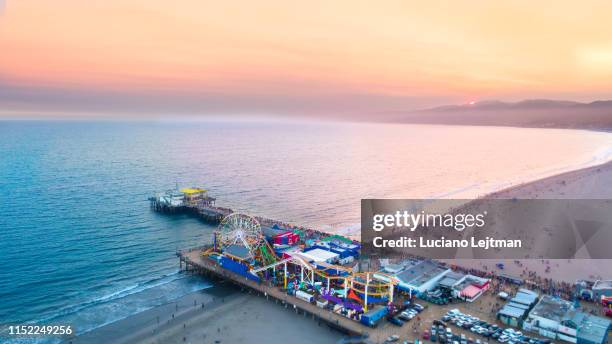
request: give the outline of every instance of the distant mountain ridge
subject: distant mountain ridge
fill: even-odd
[[[464,125],[505,126],[528,127],[563,128],[605,130],[612,130],[612,100],[602,100],[585,103],[570,101],[540,99],[530,99],[517,102],[506,102],[494,100],[477,102],[473,104],[450,105],[408,112],[399,112],[391,113],[392,120],[407,123]]]

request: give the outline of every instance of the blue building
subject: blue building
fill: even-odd
[[[572,343],[581,344],[606,344],[608,337],[608,332],[611,327],[611,322],[605,318],[582,312],[574,308],[571,302],[546,295],[541,298],[539,302],[532,310],[523,324],[523,329],[529,331],[536,332],[540,335],[555,340],[561,340]]]
[[[573,321],[578,325],[577,334],[577,344],[605,344],[608,339],[608,333],[611,328],[611,322],[604,318],[580,312],[575,315]]]

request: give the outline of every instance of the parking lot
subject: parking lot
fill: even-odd
[[[512,328],[502,323],[496,319],[496,312],[505,302],[491,293],[486,293],[478,299],[471,303],[456,301],[446,305],[435,305],[418,299],[414,302],[424,306],[424,310],[412,319],[407,321],[401,326],[397,325],[383,319],[375,330],[371,332],[370,339],[376,343],[383,343],[390,336],[395,335],[399,336],[398,343],[409,342],[413,344],[417,338],[420,342],[432,343],[430,339],[424,340],[423,335],[426,330],[431,334],[431,328],[434,320],[439,321],[451,310],[457,310],[464,315],[469,315],[487,323],[490,325],[495,325],[502,329]],[[444,326],[450,327],[454,337],[450,342],[446,341],[441,344],[476,344],[480,343],[499,344],[498,340],[475,333],[465,328],[458,326],[450,321],[444,322]],[[514,327],[514,330],[523,332],[524,335],[534,339],[544,339],[541,343],[546,343],[545,339],[530,332],[526,332]],[[504,343],[510,344],[519,342],[517,337],[513,338],[504,339]],[[436,333],[436,343],[440,343],[439,334]],[[463,335],[465,342],[461,341]]]
[[[410,321],[405,322],[402,326],[398,326],[386,321],[381,321],[376,330],[371,332],[371,339],[378,344],[384,342],[387,337],[395,334],[400,337],[400,342],[409,341],[414,343],[415,339],[422,339],[422,335],[424,331],[430,329],[433,321],[441,319],[449,310],[458,309],[462,312],[467,314],[471,314],[492,323],[497,323],[495,317],[496,308],[496,303],[500,305],[499,300],[487,293],[472,303],[467,303],[458,301],[445,305],[435,305],[422,300],[416,300],[416,303],[423,305],[426,308]],[[467,334],[472,332],[456,329],[452,330],[459,334],[463,333]],[[491,311],[494,307],[495,311]]]

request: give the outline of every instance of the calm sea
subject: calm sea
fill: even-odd
[[[360,199],[367,197],[472,197],[517,183],[608,160],[612,151],[612,134],[565,130],[400,125],[254,122],[140,122],[0,121],[0,317],[0,324],[29,322],[72,323],[80,333],[210,286],[206,280],[178,275],[178,262],[174,255],[176,249],[203,244],[209,240],[212,228],[192,218],[163,216],[150,212],[147,199],[153,192],[181,186],[204,186],[218,199],[218,204],[247,212],[333,231],[357,235]]]

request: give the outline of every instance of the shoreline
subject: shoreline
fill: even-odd
[[[68,344],[110,343],[118,344],[139,343],[153,344],[206,342],[217,343],[251,342],[260,340],[275,343],[284,342],[283,338],[293,336],[300,331],[307,331],[311,335],[292,338],[292,343],[301,344],[311,343],[311,339],[314,335],[320,343],[335,343],[344,335],[322,324],[297,314],[284,306],[254,295],[249,291],[224,281],[216,281],[213,287],[188,294],[172,302],[144,311],[65,340],[61,343]]]
[[[178,320],[192,315],[195,311],[203,309],[209,310],[217,308],[223,301],[233,299],[239,294],[239,290],[231,285],[229,286],[223,283],[215,282],[215,284],[211,287],[188,293],[174,300],[131,315],[101,326],[62,341],[62,343],[74,343],[72,344],[99,342],[128,343],[136,341],[140,338],[148,337],[153,330],[169,324],[174,320]]]
[[[498,182],[498,187],[493,187],[481,194],[477,194],[476,197],[467,197],[470,198],[485,198],[500,197],[499,194],[506,193],[521,193],[525,191],[523,188],[535,184],[543,184],[547,183],[549,179],[562,179],[570,175],[574,176],[583,177],[588,173],[590,169],[599,169],[612,164],[612,146],[602,146],[590,155],[584,156],[589,160],[576,160],[573,164],[560,166],[552,166],[548,169],[513,179]],[[479,187],[478,184],[445,194],[441,198],[448,196],[470,192]],[[608,135],[612,135],[612,131],[600,131]],[[610,193],[606,198],[612,197],[612,193]],[[530,198],[524,196],[515,198]]]
[[[570,184],[582,181],[586,178],[595,176],[601,173],[601,175],[612,172],[612,160],[606,162],[563,172],[531,181],[508,187],[488,194],[482,197],[486,199],[499,198],[507,198],[530,199],[534,198],[545,199],[541,196],[557,196],[554,198],[590,199],[594,199],[593,195],[587,197],[587,192],[572,188],[568,190],[552,190],[549,186],[553,186],[560,188],[567,188],[571,186]],[[598,199],[609,199],[612,195],[612,187],[610,188],[605,188],[595,195],[600,197]],[[567,194],[568,191],[576,191],[571,194]],[[539,195],[536,191],[543,191]]]

